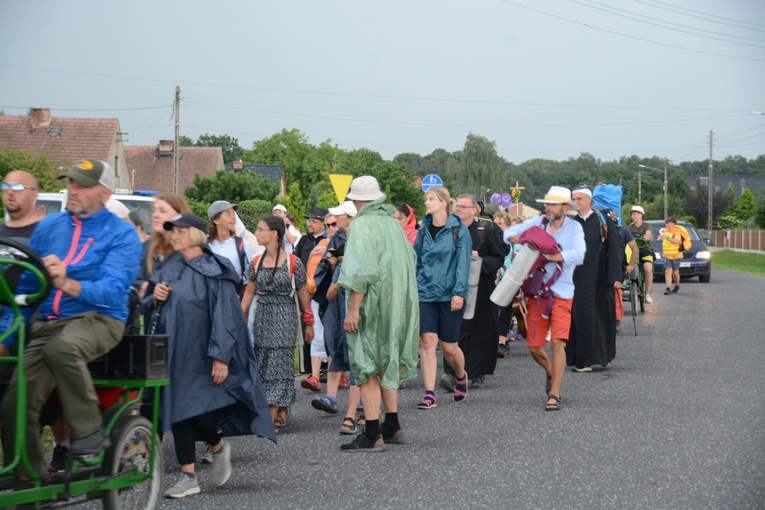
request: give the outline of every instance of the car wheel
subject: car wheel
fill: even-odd
[[[709,273],[705,275],[700,275],[699,277],[699,281],[702,283],[709,283],[711,278],[711,270],[710,273]]]

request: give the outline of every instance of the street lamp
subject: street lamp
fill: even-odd
[[[664,174],[663,188],[664,208],[664,219],[668,218],[668,194],[667,171],[667,162],[665,158],[663,174]],[[638,167],[640,168],[644,168],[662,172],[662,170],[647,165],[639,164]],[[641,174],[639,169],[639,184],[638,182],[639,190],[639,202],[641,202]]]

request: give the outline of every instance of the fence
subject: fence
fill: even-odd
[[[718,231],[714,231],[714,246],[721,248],[726,248],[741,251],[748,251],[765,253],[765,231],[761,230],[722,230]]]

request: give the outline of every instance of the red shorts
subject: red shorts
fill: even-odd
[[[542,297],[539,301],[535,298],[529,298],[527,305],[528,311],[526,319],[527,325],[527,343],[529,347],[534,348],[544,347],[546,340],[547,331],[551,331],[551,338],[568,342],[571,322],[571,311],[573,299],[567,299],[554,297],[549,320],[541,317],[547,305],[547,299]]]

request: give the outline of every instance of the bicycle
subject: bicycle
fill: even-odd
[[[28,383],[24,369],[24,350],[26,339],[26,322],[21,308],[39,309],[53,285],[40,257],[24,245],[7,238],[0,238],[0,298],[0,304],[13,309],[13,322],[9,329],[0,334],[0,343],[12,335],[17,335],[18,355],[0,358],[0,362],[15,363],[17,368],[16,426],[12,452],[5,452],[7,463],[0,471],[0,509],[17,504],[50,508],[81,503],[100,498],[105,509],[136,508],[151,510],[159,508],[164,470],[161,446],[157,436],[159,409],[158,398],[154,403],[151,422],[138,414],[145,388],[159,388],[170,383],[164,371],[164,377],[130,378],[108,373],[93,379],[94,387],[122,388],[119,400],[103,412],[104,429],[112,445],[94,456],[78,457],[67,455],[65,471],[41,476],[31,465],[26,449],[26,395]],[[32,273],[39,283],[39,291],[28,295],[15,295],[5,278],[5,269],[13,266]],[[134,340],[139,336],[126,337],[121,341]],[[159,362],[167,358],[158,352]]]

